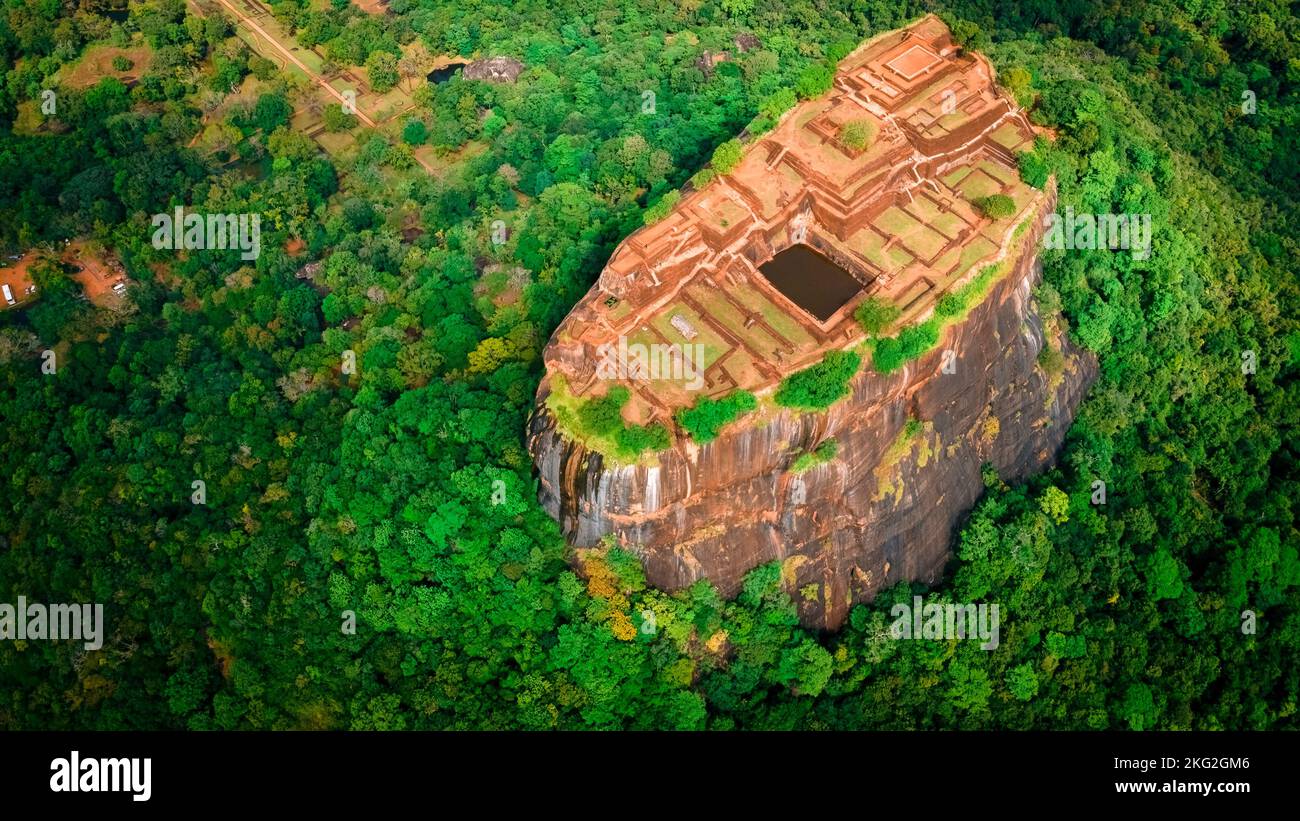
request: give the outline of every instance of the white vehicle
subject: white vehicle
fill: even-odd
[[[2,285],[3,294],[7,304],[12,305],[16,304],[16,301],[13,296],[10,286],[7,283]]]

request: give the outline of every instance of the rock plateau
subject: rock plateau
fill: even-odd
[[[1041,317],[1034,296],[1043,216],[1055,207],[1054,185],[1034,190],[1018,178],[1017,153],[1031,149],[1036,132],[980,56],[959,50],[940,20],[930,15],[908,27],[870,40],[841,62],[830,93],[797,105],[770,131],[751,140],[736,166],[682,197],[667,216],[624,240],[596,284],[556,331],[545,352],[547,369],[527,434],[544,504],[575,548],[595,547],[608,538],[639,556],[650,584],[672,591],[706,578],[730,597],[755,566],[776,560],[805,624],[834,629],[853,605],[902,580],[939,581],[950,552],[954,530],[984,490],[980,470],[989,463],[1009,482],[1029,476],[1051,464],[1096,369],[1094,361],[1067,341],[1057,317]],[[703,346],[702,379],[624,377],[631,398],[621,412],[627,425],[664,424],[672,431],[670,448],[622,464],[576,433],[554,397],[580,402],[604,395],[611,385],[596,363],[620,339],[624,345]],[[943,327],[938,345],[889,374],[876,372],[854,310],[867,298],[893,303],[901,312],[893,330],[932,319],[938,299],[992,270],[991,286],[960,320]],[[818,362],[831,350],[864,351],[865,364],[850,382],[851,394],[820,413],[783,408],[771,400],[783,377]],[[740,389],[759,397],[760,410],[743,416],[700,445],[674,422],[674,411]],[[782,280],[770,262],[799,245],[827,264]],[[793,470],[795,460],[832,438],[838,446],[833,459],[804,470]],[[1014,205],[1014,214],[993,216],[983,204],[995,196]],[[1046,371],[1038,362],[1045,345],[1060,353]]]

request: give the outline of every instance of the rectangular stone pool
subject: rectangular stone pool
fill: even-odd
[[[863,288],[857,279],[806,244],[795,244],[778,253],[773,259],[760,266],[759,270],[781,293],[823,323]]]

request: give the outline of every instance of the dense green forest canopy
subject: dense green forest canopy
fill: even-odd
[[[336,104],[321,112],[327,135],[352,135],[351,148],[330,152],[290,122],[311,95],[238,38],[229,19],[196,16],[183,0],[144,0],[111,17],[103,0],[6,0],[0,23],[0,246],[9,254],[85,236],[115,250],[131,278],[128,310],[99,308],[55,265],[37,268],[38,302],[0,314],[0,601],[104,602],[108,629],[99,651],[70,642],[0,642],[0,726],[16,728],[1295,728],[1300,681],[1300,538],[1295,525],[1299,343],[1296,292],[1300,30],[1288,3],[1209,0],[859,2],[855,0],[393,1],[382,19],[339,0],[274,2],[274,20],[336,65],[367,67],[375,86],[415,86],[416,112],[385,128],[367,128]],[[1100,362],[1101,374],[1067,440],[1059,470],[1013,488],[996,477],[954,541],[956,555],[935,599],[1002,602],[1002,644],[890,641],[888,608],[920,591],[901,585],[855,611],[841,633],[820,636],[800,628],[776,566],[757,568],[732,602],[703,583],[674,596],[647,588],[635,557],[612,549],[574,574],[556,526],[539,507],[523,438],[547,335],[592,282],[616,243],[755,118],[827,82],[832,63],[860,40],[938,10],[965,44],[991,55],[1005,84],[1058,139],[1021,159],[1027,180],[1057,175],[1063,207],[1152,214],[1152,255],[1047,252],[1039,299]],[[252,263],[229,251],[179,255],[150,246],[149,215],[176,207],[262,215],[262,254]],[[512,56],[525,66],[517,81],[415,83],[400,60],[417,41],[433,56]],[[80,82],[79,63],[94,49],[113,48],[115,74]],[[38,129],[43,91],[56,91],[55,121]],[[698,61],[705,49],[733,55],[707,68]],[[1106,482],[1106,505],[1092,504],[1095,480]],[[193,481],[205,482],[206,504],[193,503]]]

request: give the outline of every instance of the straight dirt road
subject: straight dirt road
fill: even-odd
[[[346,109],[351,111],[368,127],[374,128],[377,124],[358,107],[347,99],[327,82],[313,71],[272,35],[237,8],[228,0],[215,0],[236,18],[239,24],[264,38],[281,55],[300,69],[317,84],[340,102]]]
[[[303,71],[310,79],[343,105],[348,110],[355,114],[362,123],[371,128],[376,128],[378,124],[355,104],[348,101],[343,95],[296,56],[283,43],[235,6],[230,0],[216,0],[224,9],[232,15],[237,23],[262,38],[289,62]],[[430,174],[434,174],[434,168],[417,156],[412,155],[413,159]],[[202,10],[197,6],[196,0],[190,0],[190,4],[201,14]]]

